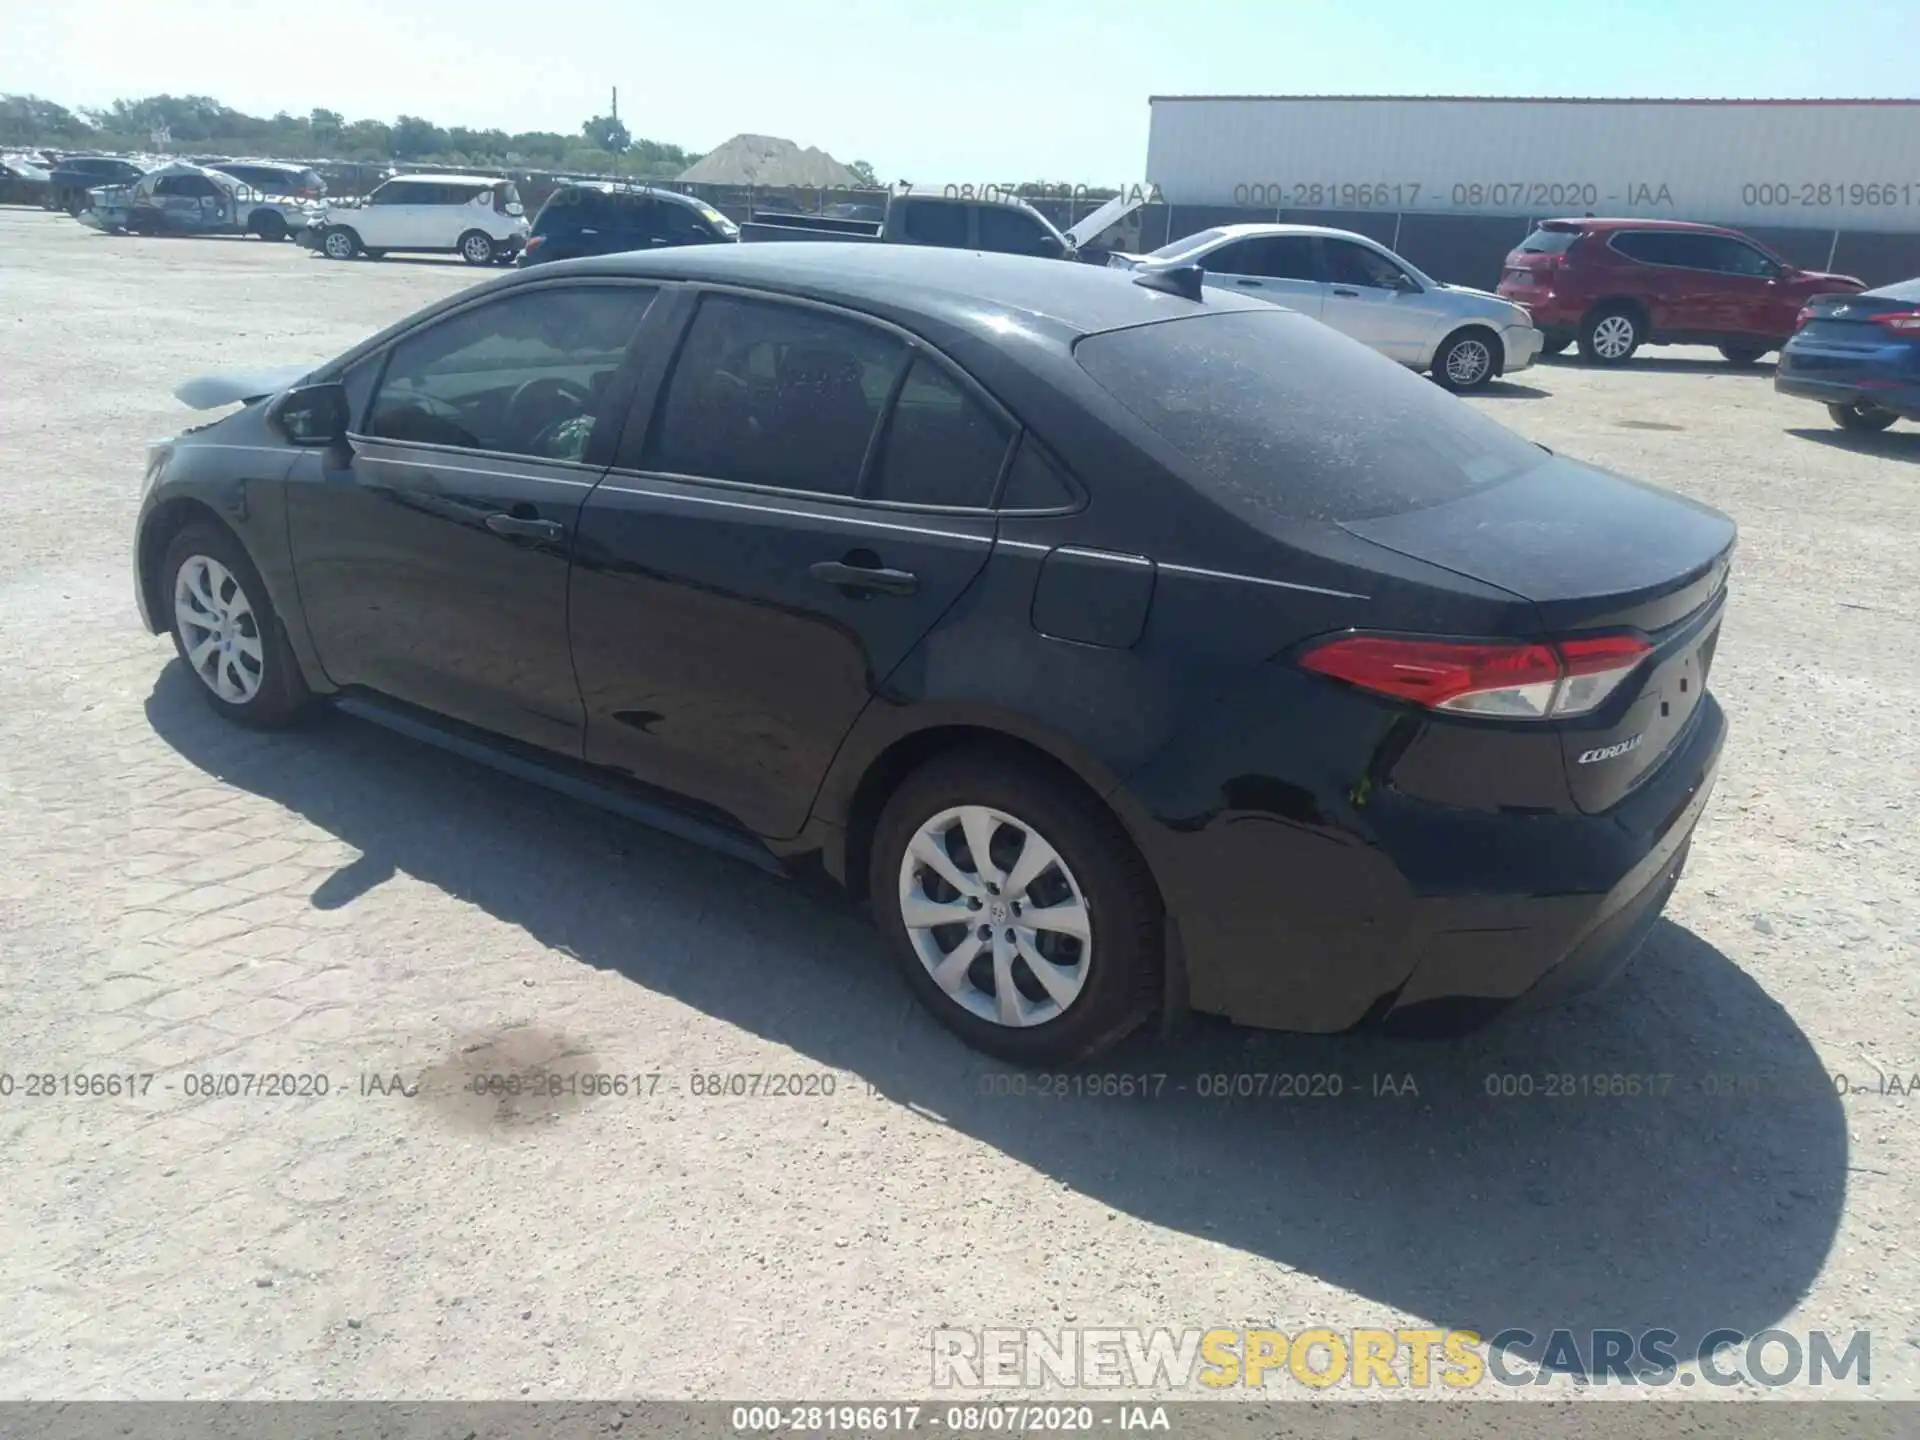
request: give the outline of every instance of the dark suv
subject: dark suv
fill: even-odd
[[[1525,305],[1547,340],[1542,353],[1553,354],[1575,341],[1589,363],[1624,365],[1642,344],[1702,344],[1715,346],[1732,363],[1749,365],[1793,335],[1799,310],[1816,294],[1864,290],[1864,282],[1854,277],[1801,270],[1737,231],[1690,222],[1588,218],[1545,220],[1506,259],[1498,294]]]
[[[558,260],[692,244],[729,243],[738,239],[738,227],[715,208],[692,196],[653,187],[603,182],[569,182],[554,191],[540,209],[518,262],[523,267]]]
[[[140,179],[147,172],[140,164],[119,157],[75,155],[63,158],[50,173],[49,207],[77,215],[89,205],[88,192],[98,187],[129,184]]]

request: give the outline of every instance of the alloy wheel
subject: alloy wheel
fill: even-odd
[[[264,676],[264,650],[259,625],[249,598],[233,573],[219,561],[203,554],[191,555],[176,572],[174,614],[188,664],[219,700],[242,706],[259,694]]]
[[[1487,344],[1477,339],[1468,338],[1457,342],[1450,350],[1445,363],[1446,378],[1455,386],[1466,388],[1476,385],[1484,379],[1492,368],[1492,356]]]
[[[1080,995],[1087,982],[1093,949],[1091,917],[1085,895],[1063,857],[1028,823],[1000,809],[970,804],[941,811],[918,828],[901,859],[898,888],[901,916],[910,943],[936,985],[952,1000],[982,1020],[1010,1028],[1027,1028],[1060,1018]]]
[[[493,257],[493,248],[491,243],[485,236],[473,235],[468,238],[463,247],[463,255],[470,263],[479,264],[489,263]]]
[[[352,238],[342,231],[334,231],[324,237],[323,247],[328,257],[337,260],[343,260],[351,258],[354,249]]]
[[[1618,359],[1629,353],[1634,347],[1636,333],[1634,324],[1628,316],[1615,314],[1604,317],[1595,325],[1593,333],[1593,349],[1602,357],[1608,359]]]

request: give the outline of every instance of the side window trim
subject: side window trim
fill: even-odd
[[[562,466],[593,471],[606,471],[613,450],[591,440],[587,457],[577,461],[558,457],[537,457],[511,452],[370,435],[365,428],[384,388],[393,356],[399,347],[430,328],[455,319],[491,303],[504,302],[521,295],[570,289],[615,287],[655,291],[655,300],[644,309],[619,367],[614,372],[617,377],[632,367],[637,346],[647,331],[649,316],[672,287],[667,283],[633,277],[597,276],[551,280],[480,297],[421,319],[420,323],[387,338],[375,351],[349,357],[329,378],[338,383],[357,365],[372,360],[378,368],[360,414],[349,421],[348,441],[372,445],[406,447],[438,454],[480,456],[512,462]],[[609,385],[601,403],[624,420],[635,394],[617,380]],[[603,429],[596,413],[595,432]]]
[[[1027,427],[1021,427],[1004,457],[1002,467],[991,496],[992,507],[996,514],[1012,518],[1062,516],[1078,513],[1088,505],[1088,493],[1071,471],[1059,461],[1054,451]],[[1002,503],[1017,460],[1028,445],[1032,445],[1041,461],[1069,493],[1069,503],[1063,506],[1032,508],[1007,508]]]
[[[891,422],[892,410],[916,356],[928,357],[1008,430],[1011,436],[993,494],[996,501],[1024,427],[1012,413],[960,366],[915,334],[882,318],[827,302],[743,286],[698,282],[683,287],[691,298],[670,341],[671,359],[647,397],[636,392],[634,400],[647,399],[647,417],[636,433],[631,417],[609,474],[657,478],[727,490],[892,511],[979,516],[994,513],[994,506],[945,507],[869,498],[864,494]],[[907,355],[870,440],[854,493],[841,495],[648,468],[620,461],[643,455],[664,403],[702,297],[709,294],[736,296],[742,299],[809,309],[874,329],[902,343]]]

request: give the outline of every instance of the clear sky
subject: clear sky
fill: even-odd
[[[1142,179],[1150,94],[1211,93],[1764,97],[1913,96],[1920,91],[1920,0],[1850,0],[1843,8],[1780,0],[1374,0],[1302,4],[1272,0],[818,0],[721,0],[670,4],[599,0],[19,0],[0,29],[0,92],[31,92],[77,107],[157,92],[208,94],[247,112],[340,110],[350,119],[420,114],[444,125],[573,131],[619,87],[621,115],[635,134],[705,150],[742,131],[777,135],[873,164],[880,177],[928,183],[1042,180],[1121,185]]]

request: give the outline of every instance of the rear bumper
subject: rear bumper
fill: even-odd
[[[1708,693],[1675,752],[1654,776],[1602,815],[1531,814],[1441,806],[1382,791],[1360,812],[1369,833],[1312,822],[1298,798],[1286,802],[1297,813],[1237,814],[1183,833],[1161,834],[1148,853],[1177,925],[1192,1009],[1265,1028],[1329,1033],[1375,1023],[1401,1031],[1458,1031],[1505,1011],[1565,1000],[1605,984],[1626,965],[1658,918],[1686,860],[1690,840],[1716,779],[1728,723]]]
[[[1794,368],[1790,359],[1784,356],[1775,374],[1775,388],[1778,393],[1831,405],[1869,404],[1911,418],[1920,417],[1920,378],[1890,374],[1884,369],[1824,369],[1815,375]]]

